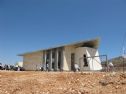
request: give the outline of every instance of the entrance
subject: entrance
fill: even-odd
[[[61,51],[59,51],[58,54],[58,69],[61,70]]]
[[[74,66],[75,62],[75,54],[73,52],[71,55],[71,70],[74,71],[75,70]]]

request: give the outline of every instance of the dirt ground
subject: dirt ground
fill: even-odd
[[[4,71],[0,71],[0,94],[126,94],[126,74],[118,73],[113,73],[115,74],[109,73],[85,73],[63,72],[20,72]]]

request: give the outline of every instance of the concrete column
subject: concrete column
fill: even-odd
[[[47,55],[45,50],[44,55],[44,69],[46,72],[46,65]]]
[[[61,68],[60,68],[62,72],[64,69],[64,49],[62,47],[61,52]]]
[[[55,62],[54,67],[55,71],[58,71],[58,56],[59,58],[58,54],[59,55],[58,51],[58,47],[55,51]]]
[[[52,50],[50,50],[49,55],[49,71],[52,71]]]

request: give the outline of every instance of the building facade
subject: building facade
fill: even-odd
[[[102,68],[100,58],[98,57],[99,55],[98,49],[99,43],[99,39],[92,39],[94,40],[83,41],[66,45],[50,48],[33,52],[21,54],[18,56],[23,56],[23,66],[25,70],[39,70],[41,66],[42,68],[43,66],[43,70],[54,71],[71,71],[75,69],[75,64],[77,64],[79,66],[80,70],[84,71],[95,70],[101,70]],[[96,57],[94,59],[94,56],[98,56]]]

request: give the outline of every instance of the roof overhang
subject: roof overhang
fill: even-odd
[[[28,54],[38,53],[48,50],[59,48],[67,46],[73,46],[77,48],[78,47],[88,47],[97,49],[99,47],[99,43],[100,39],[98,38],[90,40],[81,41],[70,44],[62,45],[58,46],[45,49],[35,51],[31,52],[29,52],[17,55],[19,56],[30,55]]]

